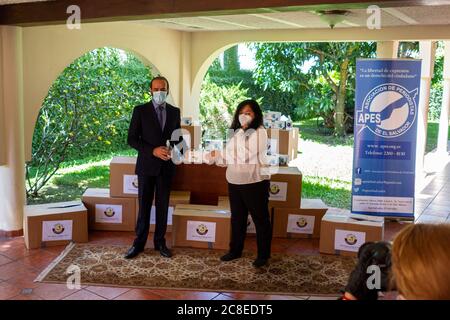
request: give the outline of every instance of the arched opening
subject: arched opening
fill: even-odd
[[[51,86],[39,112],[33,136],[31,161],[26,164],[26,186],[28,203],[53,202],[71,200],[79,197],[86,187],[108,187],[107,171],[105,164],[112,155],[134,155],[134,151],[127,146],[126,137],[132,110],[136,105],[144,103],[150,99],[149,86],[151,78],[158,71],[155,67],[143,61],[134,53],[111,47],[102,47],[86,53],[68,65]]]
[[[222,53],[216,53],[204,75],[199,101],[200,117],[205,145],[211,140],[222,140],[226,138],[226,132],[236,107],[241,100],[252,98],[259,101],[263,111],[276,111],[293,120],[295,126],[300,129],[299,153],[290,165],[296,166],[304,173],[303,182],[303,196],[310,198],[321,198],[330,206],[349,208],[351,191],[351,168],[353,149],[353,137],[350,125],[344,137],[336,137],[335,132],[336,114],[338,114],[337,104],[343,101],[342,108],[348,116],[345,123],[353,124],[351,116],[354,109],[354,94],[355,62],[357,58],[376,57],[376,43],[372,42],[255,42],[236,45],[222,49]],[[340,82],[345,74],[345,79],[343,100],[338,98]],[[242,68],[249,54],[253,65]]]

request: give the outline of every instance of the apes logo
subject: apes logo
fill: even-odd
[[[197,233],[202,236],[207,234],[208,233],[208,229],[204,224],[200,224],[196,229]]]
[[[378,136],[386,138],[392,138],[400,136],[406,133],[412,126],[416,118],[417,110],[415,99],[419,92],[418,87],[411,92],[402,86],[392,83],[387,83],[376,87],[369,92],[365,98],[361,107],[356,116],[357,124],[363,128],[367,128],[373,133]]]
[[[303,228],[307,226],[308,224],[307,220],[303,217],[301,217],[297,220],[296,224],[299,228]]]
[[[271,194],[275,195],[279,193],[280,191],[280,187],[276,184],[272,184],[271,183],[270,188],[269,190]]]
[[[58,235],[64,232],[65,229],[63,225],[59,223],[57,223],[52,229],[53,233],[57,234]]]
[[[104,214],[108,217],[113,217],[115,214],[115,210],[114,212],[113,208],[109,207],[104,211]]]
[[[351,245],[355,245],[357,242],[357,238],[356,236],[352,234],[348,234],[345,238],[346,239],[344,239],[347,244]]]

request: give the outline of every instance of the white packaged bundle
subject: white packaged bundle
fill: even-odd
[[[265,113],[264,118],[272,121],[277,121],[279,120],[281,116],[281,112],[277,112],[269,111]]]
[[[279,165],[282,166],[287,166],[288,164],[288,155],[279,154],[278,157],[279,161]]]
[[[268,119],[264,119],[263,124],[266,129],[272,128],[272,121]]]
[[[286,122],[284,121],[274,121],[272,125],[272,128],[277,129],[285,129],[286,125]]]

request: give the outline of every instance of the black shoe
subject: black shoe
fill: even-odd
[[[241,256],[240,254],[236,254],[229,252],[228,253],[224,255],[219,259],[222,261],[230,261],[240,258]]]
[[[172,253],[167,247],[166,245],[162,245],[158,247],[155,247],[155,250],[160,252],[161,256],[168,258],[171,258],[173,254]]]
[[[125,259],[131,259],[135,257],[140,253],[144,251],[143,249],[140,249],[134,246],[132,246],[128,251],[125,256]]]
[[[253,263],[253,266],[257,268],[259,268],[266,265],[268,261],[268,259],[257,258]]]

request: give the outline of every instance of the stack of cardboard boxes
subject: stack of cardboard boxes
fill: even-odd
[[[222,205],[214,206],[194,205],[190,204],[192,194],[188,191],[178,191],[171,191],[169,203],[168,222],[167,232],[172,233],[172,238],[173,246],[207,248],[218,248],[223,249],[228,245],[230,237],[230,214],[229,209]],[[130,211],[126,211],[127,217],[123,220],[123,224],[115,225],[115,230],[121,230],[128,231],[131,224],[133,231],[137,220],[139,208],[138,189],[138,182],[135,173],[136,157],[114,157],[110,164],[110,174],[111,194],[108,200],[121,201],[124,203],[132,203]],[[88,189],[83,197],[83,200],[88,208],[93,208],[102,204],[102,208],[106,207],[106,202],[109,208],[113,202],[105,199],[97,198],[90,196],[97,191]],[[150,217],[150,231],[154,232],[155,226],[155,206],[152,206],[152,211]],[[93,221],[95,215],[94,210],[89,210],[90,221]],[[99,223],[94,221],[89,227],[96,230]],[[134,221],[129,225],[128,221]],[[107,190],[103,191],[106,195]]]
[[[352,217],[348,210],[329,208],[319,199],[301,199],[301,173],[295,168],[280,168],[278,174],[273,175],[271,180],[269,204],[272,210],[273,237],[292,238],[320,238],[320,252],[327,254],[336,254],[356,256],[359,248],[364,242],[384,240],[384,218],[371,217],[369,221]]]
[[[298,128],[294,128],[292,122],[289,118],[282,116],[280,112],[269,112],[264,113],[264,125],[267,130],[268,136],[268,154],[270,157],[271,164],[277,164],[281,166],[287,166],[289,162],[297,157],[298,150],[299,134]]]
[[[110,164],[110,189],[87,189],[81,198],[88,211],[89,221],[89,230],[132,231],[135,229],[136,215],[136,199],[138,196],[138,180],[135,174],[136,157],[114,157]]]
[[[277,174],[272,175],[269,193],[269,206],[272,211],[273,233],[273,237],[294,238],[300,238],[305,237],[318,238],[320,234],[320,222],[327,209],[324,203],[318,199],[301,199],[302,189],[302,173],[295,167],[288,167],[286,168],[280,167]]]
[[[136,157],[114,157],[110,164],[110,189],[87,189],[83,195],[82,200],[88,210],[89,218],[89,229],[94,230],[134,231],[139,211],[138,186],[138,179],[136,174],[135,176]],[[180,192],[174,191],[170,194],[168,225],[168,232],[171,232],[171,220],[175,205],[189,203],[190,192]],[[152,208],[150,225],[151,231],[154,231],[155,220],[154,205]]]
[[[67,202],[46,204],[32,205],[25,206],[24,215],[24,238],[27,249],[68,244],[70,241],[78,242],[88,242],[88,217],[86,207],[79,201],[71,201]]]

